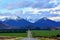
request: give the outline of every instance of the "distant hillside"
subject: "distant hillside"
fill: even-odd
[[[60,27],[60,22],[56,22],[46,18],[41,18],[41,19],[35,22],[34,25],[35,26],[39,27],[41,29],[48,29],[53,28]]]
[[[20,19],[14,20],[10,19],[3,21],[3,23],[9,25],[10,27],[8,28],[13,29],[49,29],[53,28],[60,27],[60,22],[56,22],[46,18],[41,18],[41,19],[35,22],[36,23],[31,23],[27,21],[24,19]]]
[[[0,29],[9,29],[11,27],[7,25],[0,21]]]

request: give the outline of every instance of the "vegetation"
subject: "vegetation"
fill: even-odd
[[[0,33],[26,33],[26,30],[20,29],[0,29]]]
[[[19,37],[27,37],[27,33],[0,33],[0,36],[8,36]]]
[[[32,30],[32,36],[35,37],[54,37],[52,36],[56,37],[60,36],[60,30]],[[0,36],[9,36],[22,37],[27,37],[27,32],[21,32],[23,33],[20,32],[18,33],[0,33]]]
[[[33,30],[32,33],[33,37],[40,37],[38,36],[47,37],[51,37],[55,36],[56,37],[58,35],[60,35],[60,30]]]

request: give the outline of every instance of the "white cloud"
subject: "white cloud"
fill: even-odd
[[[58,4],[59,0],[52,0],[48,3],[54,3],[56,6]]]
[[[24,7],[26,8],[22,8],[23,14],[25,14],[27,12],[32,12],[32,14],[42,14],[39,12],[48,12],[52,10],[52,8],[39,8],[41,9],[29,7]]]
[[[49,13],[53,14],[59,14],[60,16],[60,11],[54,11]]]
[[[56,10],[60,10],[60,4],[55,7]]]
[[[0,19],[7,17],[5,16],[0,16]]]
[[[39,14],[39,15],[42,14],[41,12],[50,12],[53,15],[53,14],[60,14],[60,11],[56,11],[56,10],[60,10],[60,5],[57,6],[55,8],[40,8],[39,10],[38,8],[26,7],[25,8],[12,9],[12,10],[2,9],[3,11],[0,10],[0,12],[2,12],[2,13],[10,13],[14,15],[16,14],[17,17],[19,15],[20,16],[21,14],[26,14],[28,12],[29,17],[28,18],[30,18],[29,12],[30,14]],[[53,20],[59,20],[59,19],[54,19],[55,17],[49,18]],[[22,18],[25,18],[25,16],[22,16]],[[13,18],[16,19],[14,18],[15,16],[12,17],[12,20]],[[4,17],[1,17],[1,18],[4,18]],[[59,18],[59,17],[56,17],[56,18]],[[31,18],[33,18],[32,16]],[[3,11],[4,11],[4,12]],[[31,13],[30,12],[31,12]],[[37,16],[38,17],[38,16]],[[42,16],[41,16],[42,17]]]
[[[50,3],[56,3],[57,0],[51,0]]]
[[[19,11],[23,13],[24,14],[27,12],[32,12],[32,14],[41,14],[38,12],[42,12],[40,11],[44,12],[48,12],[51,11],[49,12],[54,14],[56,11],[54,10],[60,10],[60,5],[59,5],[54,8],[39,8],[41,9],[29,7],[22,8],[12,9],[13,10],[4,9],[0,10],[1,13],[6,13],[10,12],[11,13],[19,12]],[[3,11],[4,11],[5,12],[3,12]]]
[[[22,12],[23,10],[23,14],[25,14],[27,12],[32,12],[32,14],[38,14],[40,11],[40,9],[28,7],[29,8],[23,8]]]
[[[59,14],[60,16],[60,5],[56,6],[55,8],[51,8],[50,13],[53,14]]]
[[[5,18],[12,19],[16,19],[18,17],[14,16],[0,16],[0,19],[7,19]]]
[[[58,17],[50,17],[49,19],[56,21],[60,21],[60,16],[56,16]]]
[[[55,10],[60,10],[60,5],[59,5],[54,8],[42,8],[38,9],[38,8],[27,7],[23,8],[22,12],[23,10],[23,14],[27,12],[32,12],[32,14],[41,14],[38,12],[50,12],[52,14],[56,14],[54,13],[60,14],[58,13],[60,12]]]
[[[41,8],[41,9],[29,7],[27,8],[23,8],[22,12],[23,10],[23,14],[25,14],[27,12],[32,12],[32,14],[42,14],[39,12],[50,12],[52,14],[59,14],[60,12],[60,11],[56,11],[56,10],[60,10],[60,5],[56,6],[58,7],[52,8]]]
[[[51,8],[50,7],[51,11],[60,10],[60,5],[55,6],[57,7]]]
[[[0,20],[3,21],[7,19],[5,18],[9,16],[0,16]]]

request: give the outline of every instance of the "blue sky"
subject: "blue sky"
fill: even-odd
[[[0,19],[1,19],[7,16],[20,16],[22,18],[30,20],[28,19],[37,20],[38,20],[43,17],[46,17],[52,20],[59,21],[60,21],[60,0],[0,0],[0,17],[1,15]],[[57,12],[57,10],[58,10],[58,11]]]

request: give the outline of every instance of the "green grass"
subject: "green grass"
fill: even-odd
[[[49,30],[51,31],[45,30],[33,30],[32,33],[33,36],[43,36],[47,37],[56,36],[58,33],[60,36],[60,30]]]
[[[21,37],[26,37],[27,35],[27,33],[0,33],[0,36],[10,36]]]
[[[60,35],[60,30],[50,30],[52,31],[44,30],[32,30],[32,34],[33,38],[35,36],[44,36],[48,37],[55,36],[58,34]],[[27,37],[27,33],[0,33],[0,36],[10,36],[21,37]]]

